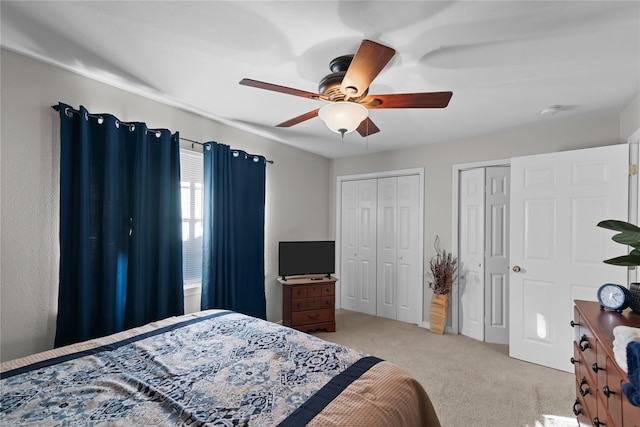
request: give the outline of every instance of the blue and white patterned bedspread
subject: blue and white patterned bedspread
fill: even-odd
[[[3,373],[1,383],[0,424],[49,426],[160,425],[272,426],[286,420],[293,412],[333,378],[363,358],[363,354],[278,325],[232,312],[217,312],[139,335],[132,338],[92,350],[78,353]]]

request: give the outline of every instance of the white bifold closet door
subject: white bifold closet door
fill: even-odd
[[[419,209],[418,202],[419,180],[417,175],[378,179],[377,276],[377,315],[416,324],[421,322],[421,313],[417,311],[416,301],[422,298],[421,287],[416,285],[419,259],[418,254],[419,237],[417,232],[419,225],[418,213]]]
[[[343,308],[417,324],[421,323],[422,280],[419,249],[422,237],[419,233],[420,218],[419,213],[419,175],[404,176],[348,181],[342,182],[341,191],[342,206],[341,217],[341,300]]]
[[[493,166],[467,170],[460,172],[459,265],[459,311],[460,333],[478,340],[494,343],[507,344],[509,338],[508,321],[509,235],[509,166]]]
[[[355,181],[342,182],[341,264],[341,303],[343,308],[375,315],[376,311],[376,238],[377,214],[377,179]]]

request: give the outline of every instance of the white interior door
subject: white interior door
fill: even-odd
[[[553,368],[573,372],[573,368],[569,361],[572,354],[573,330],[568,326],[573,314],[573,299],[595,300],[597,287],[606,282],[626,284],[627,269],[603,264],[603,260],[620,254],[620,245],[610,240],[611,233],[596,226],[603,219],[626,219],[628,212],[628,145],[623,144],[604,147],[516,158],[511,160],[510,262],[513,267],[510,274],[509,356]]]
[[[458,268],[459,280],[459,304],[460,310],[458,316],[460,320],[461,333],[472,338],[484,341],[484,231],[485,222],[484,218],[485,206],[485,168],[478,168],[460,172],[460,225],[459,264]]]
[[[485,197],[485,286],[484,304],[485,308],[484,341],[492,343],[507,344],[509,340],[509,328],[508,324],[509,310],[508,290],[509,286],[509,237],[510,195],[510,166],[496,166],[485,169],[486,192]]]

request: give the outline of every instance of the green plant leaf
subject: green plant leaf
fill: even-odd
[[[617,234],[612,237],[612,240],[618,243],[634,247],[635,248],[640,248],[640,232],[627,232],[629,231]]]
[[[598,223],[597,226],[603,228],[621,232],[629,232],[640,233],[640,227],[637,226],[624,221],[614,220],[605,220]]]
[[[621,256],[609,259],[604,261],[605,263],[613,265],[622,266],[640,266],[640,252],[634,250],[628,255]]]

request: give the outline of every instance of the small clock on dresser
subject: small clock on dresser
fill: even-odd
[[[605,283],[599,287],[597,294],[597,298],[601,308],[616,311],[620,313],[631,305],[632,297],[631,292],[626,287],[611,283]]]

